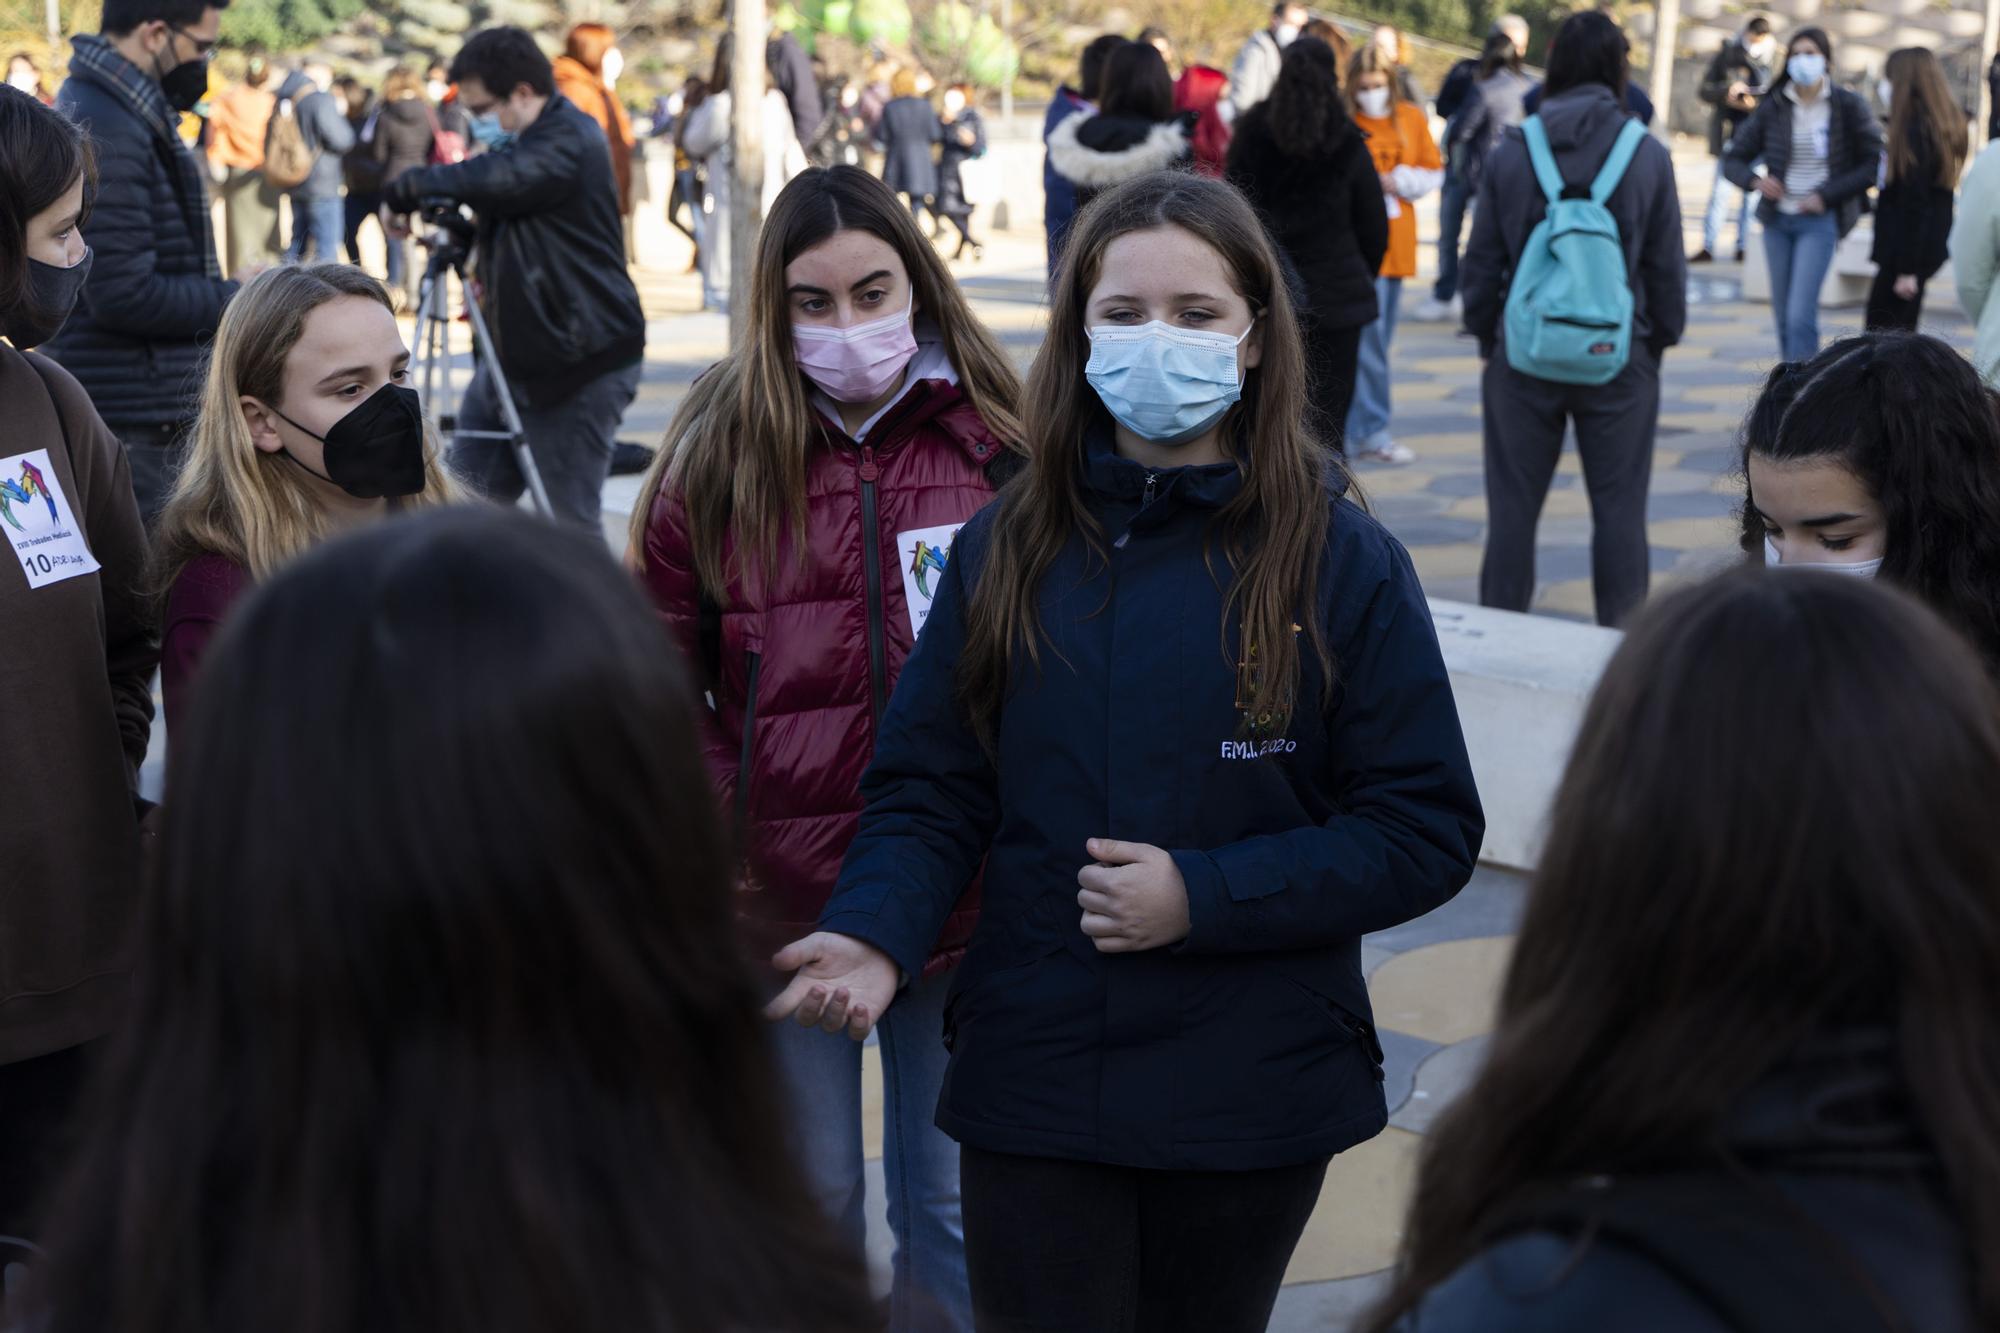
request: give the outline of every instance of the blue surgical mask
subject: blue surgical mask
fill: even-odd
[[[1853,562],[1813,562],[1788,565],[1782,562],[1781,554],[1770,537],[1766,536],[1764,545],[1766,567],[1772,569],[1791,571],[1813,571],[1866,579],[1876,578],[1884,562],[1883,558]]]
[[[1815,53],[1800,52],[1790,56],[1787,62],[1787,73],[1791,81],[1803,87],[1810,88],[1818,86],[1825,77],[1827,64],[1825,56]]]
[[[469,119],[469,132],[473,141],[491,151],[503,149],[513,144],[515,136],[503,128],[496,113],[483,114]]]
[[[1167,446],[1187,443],[1213,427],[1241,396],[1242,378],[1238,370],[1237,349],[1250,330],[1238,335],[1174,327],[1157,320],[1138,326],[1100,326],[1086,330],[1092,345],[1085,376],[1115,419],[1143,440]]]

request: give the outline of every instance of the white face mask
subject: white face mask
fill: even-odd
[[[1274,38],[1281,48],[1287,46],[1296,39],[1300,31],[1300,25],[1280,22],[1274,26],[1273,31]]]
[[[33,95],[39,91],[39,81],[35,71],[28,69],[18,69],[8,75],[8,84],[15,89]]]
[[[1767,534],[1764,543],[1766,568],[1796,572],[1818,572],[1867,579],[1876,578],[1884,561],[1883,557],[1856,562],[1822,562],[1783,564],[1778,548]]]
[[[1746,49],[1753,60],[1762,65],[1768,66],[1776,51],[1776,42],[1774,37],[1766,36],[1752,39],[1746,43]]]
[[[1215,425],[1240,398],[1243,379],[1237,350],[1252,329],[1234,336],[1221,332],[1180,328],[1155,320],[1139,326],[1105,325],[1086,329],[1091,348],[1085,376],[1113,417],[1139,438],[1168,447],[1193,441]]]
[[[1355,97],[1363,115],[1372,119],[1382,119],[1388,116],[1391,103],[1391,91],[1386,88],[1359,90]]]
[[[1893,96],[1894,86],[1890,80],[1886,78],[1878,79],[1877,92],[1880,105],[1885,111],[1893,105]]]
[[[429,99],[434,103],[442,103],[449,91],[449,84],[443,81],[433,80],[426,83],[426,92]]]
[[[601,60],[600,71],[603,82],[608,87],[614,87],[624,68],[624,57],[618,48],[614,47],[605,51]]]
[[[1825,76],[1827,64],[1825,56],[1809,51],[1801,51],[1790,56],[1787,63],[1787,72],[1792,82],[1806,89],[1819,87]]]

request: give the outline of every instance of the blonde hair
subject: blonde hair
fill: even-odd
[[[803,560],[808,464],[821,435],[796,358],[784,271],[800,254],[845,229],[866,232],[889,244],[905,265],[918,311],[934,322],[963,394],[989,430],[1009,448],[1019,450],[1018,376],[995,340],[972,312],[958,284],[905,208],[878,178],[851,165],[809,169],[783,187],[759,235],[752,273],[748,328],[739,346],[695,382],[668,428],[665,441],[631,514],[630,545],[633,560],[643,566],[653,504],[665,486],[685,504],[695,566],[702,589],[720,603],[747,560],[768,567],[786,533]]]
[[[891,77],[890,88],[892,96],[899,98],[918,96],[918,75],[913,69],[903,68],[896,71]]]
[[[204,554],[220,555],[244,568],[257,582],[328,536],[333,527],[300,468],[287,458],[256,448],[239,399],[247,394],[275,406],[282,402],[285,365],[311,311],[341,297],[361,297],[392,308],[382,284],[351,265],[323,264],[271,269],[245,284],[226,306],[210,352],[197,417],[182,470],[161,519],[155,538],[155,586],[164,594],[187,563]],[[425,489],[403,502],[410,507],[434,506],[461,498],[440,464],[438,448],[426,424]]]

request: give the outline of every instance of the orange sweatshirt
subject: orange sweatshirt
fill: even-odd
[[[1390,118],[1377,119],[1357,114],[1354,121],[1368,135],[1368,144],[1378,175],[1388,176],[1400,166],[1427,173],[1441,173],[1443,164],[1422,109],[1404,100],[1393,105]],[[1389,241],[1380,272],[1382,277],[1409,278],[1417,273],[1417,224],[1412,200],[1388,191]],[[1413,191],[1418,196],[1437,186],[1435,179],[1426,189]]]

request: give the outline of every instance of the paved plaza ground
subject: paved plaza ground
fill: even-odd
[[[1421,1135],[1466,1079],[1481,1053],[1520,908],[1523,884],[1516,875],[1484,868],[1457,900],[1417,922],[1368,938],[1363,952],[1387,1061],[1391,1126],[1381,1137],[1336,1158],[1272,1324],[1273,1330],[1341,1330],[1352,1312],[1379,1291],[1382,1271],[1392,1262]],[[1691,269],[1688,337],[1664,361],[1662,409],[1649,514],[1655,588],[1711,570],[1733,558],[1732,513],[1740,495],[1733,440],[1754,389],[1776,356],[1769,307],[1743,303],[1737,264]],[[1432,597],[1474,601],[1485,524],[1477,349],[1449,325],[1412,322],[1408,314],[1427,292],[1435,251],[1434,209],[1420,208],[1425,273],[1408,285],[1394,351],[1395,434],[1420,455],[1409,468],[1364,467],[1359,477],[1371,506],[1409,549]],[[697,280],[678,271],[644,270],[639,276],[651,323],[643,387],[621,434],[656,443],[687,384],[723,352],[728,335],[723,317],[700,312]],[[974,306],[1025,370],[1039,343],[1043,324],[1042,235],[1039,227],[990,234],[984,262],[953,265]],[[1566,454],[1539,531],[1537,612],[1586,619],[1590,614],[1588,507],[1573,452]],[[1713,166],[1698,144],[1685,140],[1676,151],[1689,251],[1696,249]],[[870,1050],[867,1069],[875,1258],[886,1263],[886,1227],[880,1203],[880,1067]],[[1972,333],[1947,285],[1933,287],[1925,329],[1969,349]],[[638,478],[616,478],[606,489],[606,536],[620,552]],[[1825,338],[1860,330],[1859,307],[1825,314]]]

